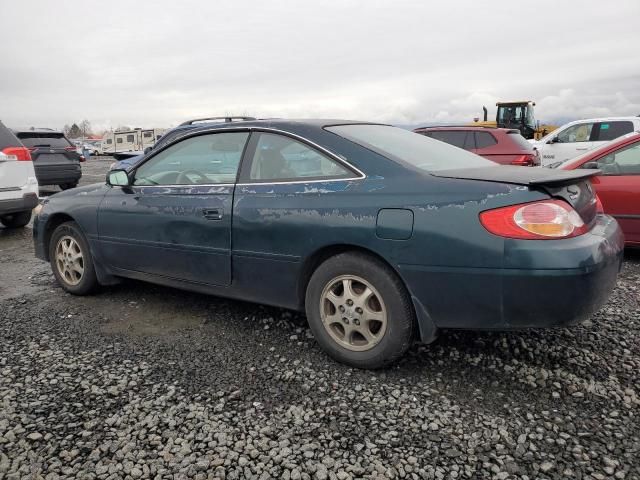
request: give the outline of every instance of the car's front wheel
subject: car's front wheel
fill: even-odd
[[[89,293],[97,287],[98,283],[88,242],[76,222],[64,222],[53,231],[49,246],[49,256],[54,276],[65,291],[76,295],[84,295]]]
[[[28,211],[14,213],[0,217],[0,223],[8,228],[18,228],[23,227],[28,224],[31,219],[32,213],[30,210]]]
[[[398,359],[409,347],[413,339],[415,324],[415,315],[410,298],[401,280],[393,270],[383,262],[371,256],[358,252],[338,254],[321,264],[312,275],[307,289],[305,303],[308,321],[316,339],[323,349],[336,360],[358,368],[380,368]]]

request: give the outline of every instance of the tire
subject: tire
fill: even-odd
[[[0,222],[7,228],[18,228],[23,227],[29,223],[31,219],[32,214],[31,210],[27,211],[19,212],[6,215],[0,218]]]
[[[411,300],[403,283],[394,271],[387,265],[374,257],[358,252],[339,254],[325,261],[313,273],[306,290],[305,305],[309,325],[318,343],[335,360],[357,368],[374,369],[383,367],[399,359],[412,344],[416,323],[415,314]]]
[[[78,182],[76,181],[77,182],[65,183],[59,185],[62,190],[66,190],[77,187],[78,186]]]
[[[89,246],[83,233],[75,222],[70,221],[61,224],[52,233],[49,245],[49,256],[52,270],[57,281],[65,291],[75,295],[86,295],[93,291],[98,285],[96,274]]]

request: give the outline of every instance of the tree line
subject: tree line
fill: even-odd
[[[85,119],[77,123],[70,124],[65,124],[63,128],[63,132],[67,138],[85,138],[94,134],[91,124],[87,119]],[[132,129],[124,125],[120,125],[114,131],[124,131]]]

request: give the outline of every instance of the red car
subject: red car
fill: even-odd
[[[557,168],[568,170],[584,168],[598,168],[602,173],[590,179],[606,213],[614,217],[620,225],[625,235],[625,246],[631,246],[640,247],[640,132],[633,132],[557,166]]]
[[[537,150],[522,136],[518,130],[502,128],[463,126],[453,127],[426,127],[415,129],[414,132],[454,145],[482,156],[487,159],[500,164],[527,166],[539,166],[541,162]]]

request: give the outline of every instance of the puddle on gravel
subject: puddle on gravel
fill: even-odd
[[[177,300],[173,295],[166,292],[148,292],[141,296],[134,294],[143,290],[148,290],[147,286],[134,284],[134,292],[124,292],[122,296],[120,291],[129,285],[124,285],[117,287],[117,291],[112,294],[101,295],[94,297],[85,297],[86,303],[91,305],[95,311],[100,313],[107,319],[100,328],[106,333],[123,333],[143,335],[166,335],[180,329],[197,327],[206,323],[208,315],[207,308],[193,305],[193,299],[190,294],[183,293],[184,299]]]

